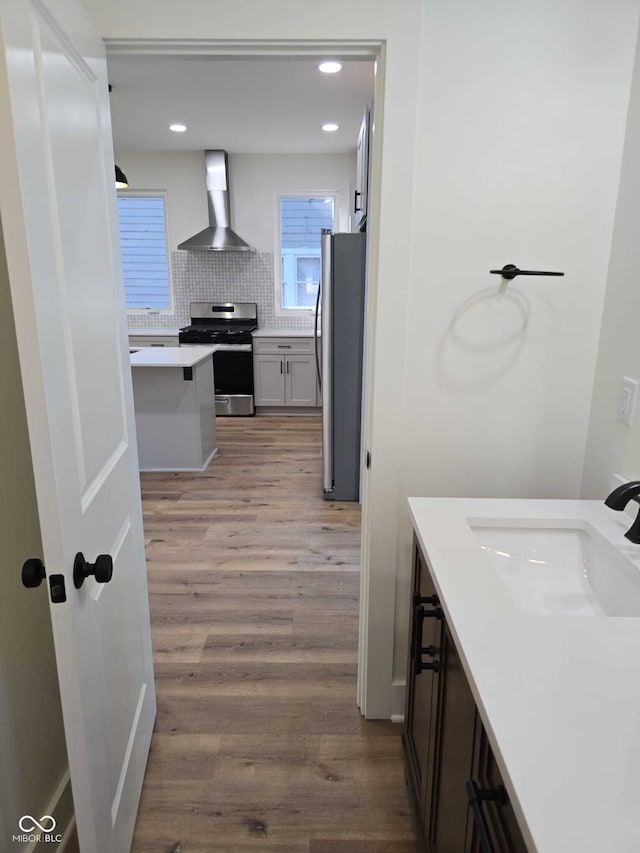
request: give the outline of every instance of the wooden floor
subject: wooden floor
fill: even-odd
[[[204,474],[143,475],[142,486],[158,705],[158,715],[133,845],[133,853],[169,853],[178,841],[184,853],[271,851],[289,853],[413,853],[415,846],[412,821],[404,779],[399,727],[385,721],[363,721],[355,704],[359,575],[359,505],[348,503],[326,503],[321,495],[321,419],[305,417],[218,419],[219,454]]]

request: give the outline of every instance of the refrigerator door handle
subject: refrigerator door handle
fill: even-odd
[[[321,282],[319,284],[316,299],[314,326],[314,343],[315,359],[317,379],[320,392],[322,391],[322,380],[319,349],[319,335],[320,303],[322,288]]]
[[[322,229],[321,236],[321,304],[322,326],[321,334],[322,354],[322,430],[323,452],[323,489],[325,494],[332,492],[334,484],[333,471],[333,458],[332,363],[331,353],[332,347],[332,233],[329,229]]]

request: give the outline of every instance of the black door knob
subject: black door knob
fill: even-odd
[[[113,569],[113,563],[111,555],[99,555],[93,564],[86,561],[82,552],[78,552],[75,558],[73,571],[74,585],[76,589],[80,589],[87,577],[93,575],[98,583],[107,583],[112,579]]]
[[[45,567],[40,559],[36,558],[32,558],[25,561],[22,568],[22,582],[25,587],[30,588],[36,588],[40,586],[46,575]]]

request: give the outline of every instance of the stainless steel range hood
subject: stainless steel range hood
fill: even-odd
[[[256,251],[230,228],[229,174],[227,152],[220,150],[205,150],[206,182],[208,200],[209,226],[192,237],[179,244],[177,249],[192,251],[218,251],[249,252]]]

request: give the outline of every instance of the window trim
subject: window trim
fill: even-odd
[[[315,308],[284,308],[282,302],[283,297],[282,286],[282,257],[281,234],[281,199],[290,198],[333,198],[334,219],[333,224],[333,231],[339,231],[339,210],[340,190],[311,190],[309,191],[275,191],[274,196],[274,220],[275,224],[274,243],[275,248],[274,257],[275,312],[276,317],[314,316]]]
[[[117,191],[117,197],[151,198],[154,197],[162,197],[164,201],[164,215],[165,237],[167,256],[167,266],[170,307],[162,309],[138,308],[126,308],[126,312],[127,316],[132,315],[144,316],[175,315],[175,298],[172,274],[171,253],[169,239],[169,227],[168,194],[166,190],[156,189],[122,189]],[[124,286],[124,272],[123,274],[123,288]],[[119,228],[117,233],[120,235]]]

